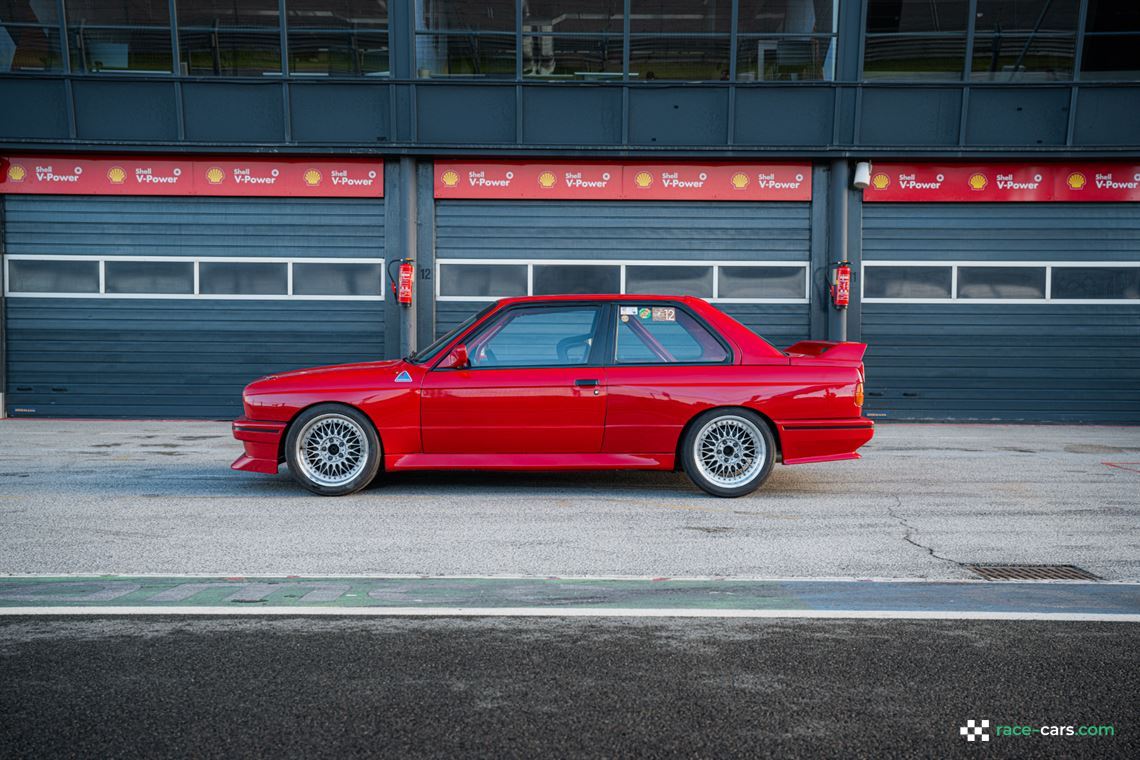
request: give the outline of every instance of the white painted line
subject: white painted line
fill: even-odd
[[[737,610],[732,609],[533,607],[498,608],[490,607],[254,607],[186,606],[152,607],[101,606],[97,607],[20,607],[0,608],[0,617],[29,616],[244,616],[383,617],[620,617],[643,618],[735,618],[758,619],[860,619],[1106,622],[1140,623],[1140,614],[1096,613],[1055,613],[917,610],[889,611],[863,610],[815,610],[781,609]]]
[[[1004,585],[1140,585],[1140,580],[1050,580],[1044,579],[988,580],[980,578],[956,578],[941,579],[902,577],[801,576],[781,577],[746,576],[580,575],[515,575],[511,574],[491,575],[471,574],[439,575],[380,573],[299,573],[292,571],[285,573],[252,573],[230,572],[196,573],[177,572],[167,573],[121,573],[94,571],[88,572],[32,573],[0,573],[0,579],[38,579],[77,578],[104,581],[141,578],[180,579],[184,578],[238,579],[272,579],[286,581],[314,579],[421,580],[488,580],[493,581],[514,580],[537,581],[607,581],[793,583],[871,583],[943,585],[954,584],[999,586]]]

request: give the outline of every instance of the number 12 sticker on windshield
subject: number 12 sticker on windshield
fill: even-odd
[[[666,321],[671,322],[676,320],[676,310],[672,307],[654,307],[652,310],[652,321]]]

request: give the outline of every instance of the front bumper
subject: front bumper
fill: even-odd
[[[243,442],[245,453],[234,461],[230,468],[237,470],[270,474],[277,474],[281,460],[281,440],[288,424],[284,422],[250,420],[243,417],[233,421],[232,428],[235,439]]]

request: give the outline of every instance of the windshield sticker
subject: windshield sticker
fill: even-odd
[[[638,311],[637,306],[620,306],[620,315],[636,315]]]
[[[676,320],[676,313],[675,308],[669,307],[656,307],[652,309],[652,321],[664,321],[671,322]]]
[[[652,313],[650,308],[646,307],[642,307],[638,312],[638,316],[641,320],[650,319]]]

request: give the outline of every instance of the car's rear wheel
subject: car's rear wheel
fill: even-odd
[[[365,487],[375,478],[380,466],[382,451],[378,435],[368,418],[356,409],[338,404],[323,404],[306,410],[298,416],[290,427],[286,440],[286,457],[292,476],[307,489],[320,495],[337,496],[353,493]]]
[[[699,416],[688,429],[681,447],[682,463],[687,474],[695,484],[710,494],[722,497],[737,497],[750,493],[760,486],[770,475],[775,459],[775,440],[766,422],[755,413],[741,409],[709,410]]]

